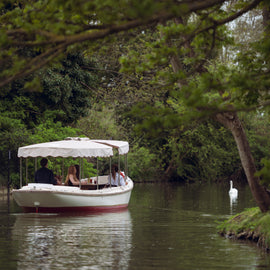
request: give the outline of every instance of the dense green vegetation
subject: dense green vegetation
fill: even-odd
[[[70,136],[82,136],[128,140],[131,146],[130,165],[130,175],[136,181],[156,179],[182,181],[227,181],[229,177],[242,180],[245,175],[261,211],[267,211],[270,205],[270,198],[266,191],[259,183],[262,177],[265,188],[269,186],[268,165],[269,87],[269,13],[269,1],[251,0],[158,1],[154,0],[140,1],[79,1],[69,0],[25,1],[6,0],[0,4],[1,13],[0,18],[1,29],[0,34],[0,89],[1,101],[0,138],[2,183],[6,182],[7,150],[12,152],[12,179],[17,179],[18,161],[15,157],[18,146],[37,142],[60,139]],[[238,25],[233,28],[230,22]],[[257,171],[264,165],[262,172]]]
[[[194,121],[181,130],[166,127],[166,123],[162,121],[162,116],[157,115],[161,119],[154,130],[147,130],[147,124],[139,125],[147,117],[147,104],[140,109],[141,103],[134,101],[134,109],[123,102],[119,105],[119,100],[114,98],[108,90],[108,95],[104,94],[104,87],[100,90],[100,85],[103,79],[103,70],[99,63],[100,73],[86,64],[91,62],[87,56],[77,55],[72,55],[74,63],[70,63],[71,55],[61,65],[53,66],[39,73],[40,82],[39,91],[31,92],[18,88],[13,88],[2,95],[1,134],[2,185],[6,183],[8,155],[8,150],[12,151],[12,171],[11,178],[14,184],[18,182],[18,159],[16,158],[17,148],[23,145],[54,140],[59,140],[69,136],[86,136],[92,138],[108,138],[129,140],[131,147],[131,152],[129,158],[129,172],[135,181],[169,180],[186,181],[221,181],[233,176],[239,180],[243,177],[241,165],[233,138],[227,130],[219,124],[213,121]],[[268,143],[266,139],[268,133],[267,124],[268,117],[251,112],[248,117],[243,113],[243,120],[247,127],[248,134],[256,161],[269,155],[267,149]],[[160,102],[160,98],[152,94],[151,98],[155,101]],[[132,100],[132,93],[129,92],[129,99]],[[103,93],[104,97],[100,99],[99,94]],[[77,64],[80,60],[83,68]],[[75,77],[71,86],[70,82]],[[151,121],[149,125],[154,125]]]
[[[18,166],[19,162],[16,156],[18,147],[29,144],[63,139],[70,136],[77,136],[80,134],[79,129],[71,125],[78,119],[86,115],[91,105],[91,91],[81,83],[92,85],[97,84],[97,76],[95,71],[91,73],[87,70],[92,68],[91,62],[81,54],[70,54],[58,64],[47,69],[39,72],[35,80],[36,89],[33,89],[33,82],[27,84],[32,78],[27,78],[23,81],[16,81],[8,86],[1,93],[1,110],[0,129],[1,161],[1,183],[6,184],[8,157],[11,150],[11,160],[10,164],[11,176],[11,180],[14,184],[18,182]],[[31,84],[31,92],[26,88]]]

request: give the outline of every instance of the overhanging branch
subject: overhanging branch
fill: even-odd
[[[82,33],[69,36],[64,36],[58,37],[53,40],[49,40],[50,44],[53,43],[57,47],[52,47],[48,49],[43,53],[35,58],[26,65],[23,69],[12,76],[6,78],[2,78],[0,84],[0,88],[16,79],[26,76],[41,68],[58,56],[64,51],[71,45],[78,44],[88,41],[95,41],[116,33],[127,31],[138,27],[169,20],[177,17],[180,15],[185,15],[190,13],[208,8],[225,2],[225,0],[203,0],[199,1],[176,1],[179,6],[179,11],[174,13],[169,13],[165,11],[161,13],[157,14],[146,20],[137,19],[135,20],[129,21],[120,25],[113,25],[105,29],[93,31],[89,31]],[[235,15],[218,22],[215,22],[213,26],[209,27],[208,28],[209,29],[225,23],[242,14],[253,7],[259,4],[262,0],[255,0],[251,4]],[[35,46],[46,45],[49,44],[43,41],[40,43],[35,43]],[[43,33],[44,35],[50,36],[50,33]],[[22,32],[25,30],[17,30]],[[200,31],[206,31],[207,27],[206,29]],[[27,45],[27,41],[26,43],[23,45]],[[29,41],[29,45],[31,44]]]

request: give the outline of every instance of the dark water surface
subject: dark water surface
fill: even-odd
[[[116,269],[230,269],[270,269],[270,254],[266,254],[253,243],[233,241],[219,236],[216,231],[217,223],[246,208],[255,206],[248,186],[238,186],[239,196],[237,202],[231,202],[228,193],[229,185],[209,184],[198,185],[152,184],[135,184],[128,210],[120,212],[88,215],[27,214],[22,212],[11,198],[8,205],[6,197],[0,197],[0,269]]]

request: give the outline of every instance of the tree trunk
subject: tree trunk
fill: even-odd
[[[260,185],[259,181],[260,179],[254,175],[256,171],[256,167],[249,145],[246,135],[245,131],[238,117],[236,112],[229,112],[225,113],[220,113],[216,115],[216,120],[230,130],[233,136],[236,143],[238,149],[241,162],[248,181],[249,186],[251,190],[253,197],[261,211],[264,212],[268,211],[270,208],[270,196],[264,187]],[[183,67],[181,61],[174,55],[170,60],[174,73],[184,68]],[[264,9],[264,26],[269,22],[270,14],[269,9]],[[178,85],[180,89],[185,82],[180,82],[179,80]],[[176,23],[182,23],[181,18],[177,21],[175,20]],[[189,44],[184,44],[185,48],[189,46]],[[168,44],[169,47],[172,44]]]
[[[216,115],[216,119],[227,128],[231,131],[236,143],[239,153],[241,162],[247,178],[249,186],[251,190],[254,199],[262,212],[268,211],[270,206],[270,197],[265,188],[259,184],[259,178],[254,176],[256,169],[255,164],[244,129],[236,113],[229,112],[231,113],[220,113]]]

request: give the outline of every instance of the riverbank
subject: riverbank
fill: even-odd
[[[218,226],[218,233],[223,236],[229,238],[243,240],[247,240],[251,241],[256,242],[258,246],[264,249],[268,252],[270,251],[270,212],[262,213],[258,207],[254,207],[256,208],[251,208],[247,209],[241,213],[236,215],[225,221]]]

